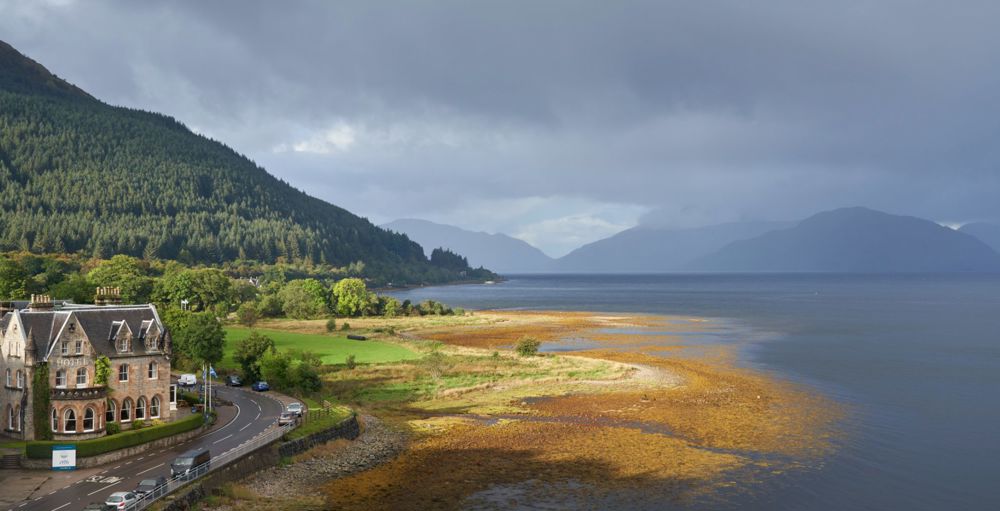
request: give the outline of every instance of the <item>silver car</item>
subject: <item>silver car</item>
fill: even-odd
[[[138,499],[137,495],[132,492],[113,492],[107,499],[105,503],[109,508],[117,510],[124,510],[134,506]]]
[[[305,408],[303,404],[299,402],[294,402],[287,405],[286,411],[300,417],[304,414]]]

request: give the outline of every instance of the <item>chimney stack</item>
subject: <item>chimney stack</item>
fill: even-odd
[[[95,305],[112,305],[121,304],[121,292],[119,287],[98,287],[95,296]]]
[[[46,310],[51,310],[53,307],[53,303],[50,296],[46,295],[38,295],[32,294],[31,299],[28,306],[29,310],[33,311]]]

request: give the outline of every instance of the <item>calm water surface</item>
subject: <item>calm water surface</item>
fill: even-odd
[[[848,407],[841,446],[820,468],[782,476],[722,498],[723,502],[685,504],[685,508],[794,509],[839,510],[847,509],[902,510],[1000,509],[1000,275],[629,275],[597,276],[516,276],[498,285],[447,286],[395,292],[396,297],[418,301],[428,298],[463,307],[638,312],[715,318],[705,341],[737,345],[745,364],[812,387]],[[662,503],[665,509],[678,505]]]

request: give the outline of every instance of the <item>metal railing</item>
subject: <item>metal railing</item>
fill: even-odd
[[[182,487],[205,477],[209,474],[226,466],[248,454],[279,439],[294,428],[296,424],[289,424],[264,431],[250,440],[218,456],[212,458],[209,462],[193,467],[183,474],[170,478],[163,484],[144,494],[137,500],[125,507],[125,511],[136,511],[144,509]]]

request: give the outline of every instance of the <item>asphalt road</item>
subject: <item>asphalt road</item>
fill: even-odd
[[[79,480],[49,494],[12,508],[17,510],[60,511],[77,511],[92,502],[103,502],[112,492],[132,490],[144,479],[160,476],[170,477],[170,463],[179,455],[191,449],[202,447],[210,449],[213,458],[235,448],[275,425],[283,407],[281,403],[267,394],[253,392],[248,387],[230,388],[221,386],[217,387],[217,397],[234,403],[224,412],[220,407],[220,418],[230,417],[229,421],[193,439],[175,446],[141,454],[132,459],[121,460],[99,468],[104,470],[88,477],[82,476]],[[177,413],[190,413],[186,409]]]

